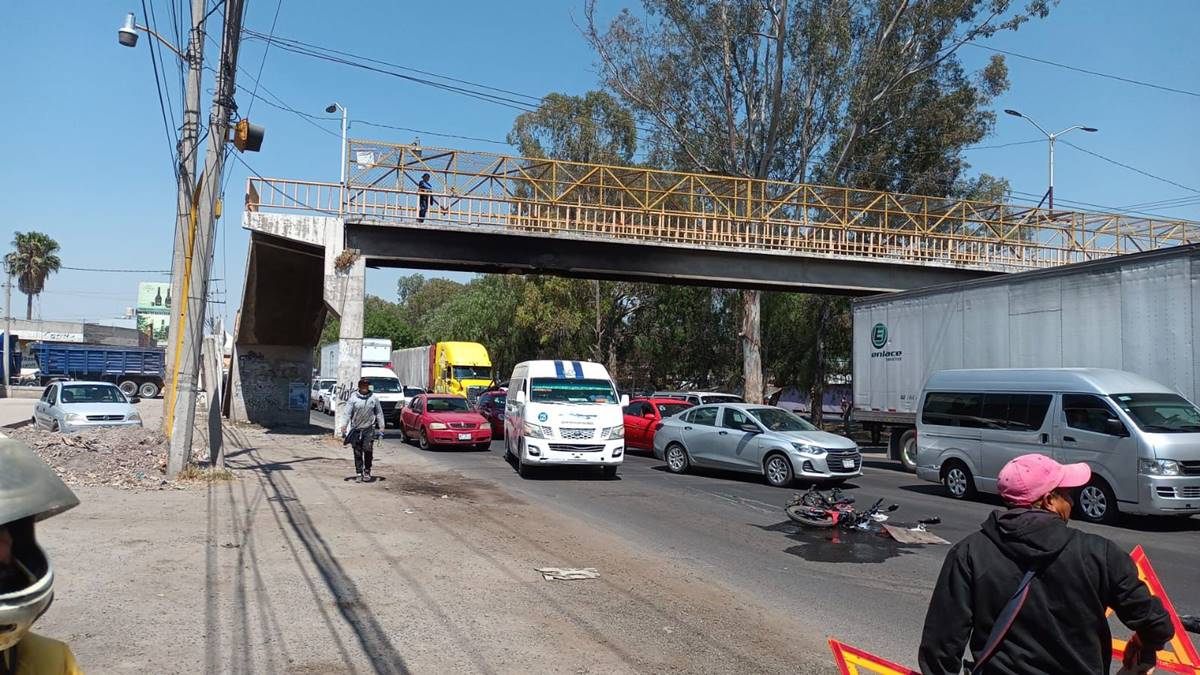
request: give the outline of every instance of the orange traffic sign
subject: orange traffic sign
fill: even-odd
[[[831,638],[829,644],[834,654],[835,660],[842,675],[864,675],[868,674],[889,675],[921,675],[918,672],[840,642]]]
[[[1176,634],[1163,651],[1159,651],[1157,669],[1164,672],[1188,675],[1200,675],[1200,656],[1182,624],[1178,615],[1166,593],[1143,548],[1139,545],[1130,554],[1138,570],[1139,577],[1147,586],[1151,594],[1160,599],[1169,615]],[[1128,641],[1113,638],[1113,658],[1118,661],[1123,657]],[[1108,614],[1112,614],[1113,610],[1109,609]]]

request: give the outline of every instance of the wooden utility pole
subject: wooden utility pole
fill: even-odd
[[[187,247],[194,227],[194,210],[196,182],[196,167],[199,155],[198,148],[201,88],[205,34],[206,0],[192,0],[191,7],[192,26],[185,54],[188,68],[184,101],[183,121],[178,149],[178,182],[177,215],[172,260],[170,296],[176,305],[169,308],[170,315],[164,365],[167,370],[162,393],[164,410],[164,432],[169,435],[172,431],[170,422],[174,412],[171,406],[177,365],[177,344],[182,318],[178,310],[182,305],[183,279]]]
[[[195,230],[184,260],[186,292],[176,301],[185,304],[181,309],[182,320],[179,326],[178,372],[171,395],[174,400],[167,473],[171,479],[190,461],[201,355],[201,349],[207,306],[208,284],[212,261],[215,226],[220,210],[221,184],[232,115],[235,109],[233,98],[244,7],[244,0],[227,0],[216,86],[210,116],[204,168],[200,182]]]

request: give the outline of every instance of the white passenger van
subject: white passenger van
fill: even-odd
[[[1029,452],[1047,455],[1062,463],[1086,462],[1093,470],[1093,481],[1075,494],[1077,516],[1091,522],[1111,522],[1119,511],[1141,514],[1188,515],[1200,513],[1200,412],[1191,402],[1161,384],[1132,373],[1105,369],[1070,368],[1062,369],[943,370],[930,376],[920,397],[917,425],[917,474],[921,479],[942,483],[953,498],[970,498],[978,490],[995,494],[999,470],[1012,458]]]
[[[615,478],[624,453],[624,422],[622,407],[628,404],[628,396],[618,397],[612,380],[604,366],[590,362],[554,360],[520,362],[514,369],[509,382],[506,406],[505,433],[506,456],[515,458],[520,475],[527,476],[532,467],[552,465],[583,465],[603,467],[604,477]]]

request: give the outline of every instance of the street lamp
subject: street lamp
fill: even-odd
[[[137,31],[143,31],[152,36],[178,56],[183,61],[188,62],[188,57],[174,45],[148,27],[136,24],[134,13],[128,13],[122,25],[118,31],[118,37],[119,43],[123,46],[132,48],[136,46],[139,36]]]
[[[1049,133],[1044,128],[1031,118],[1013,109],[1005,109],[1004,112],[1009,115],[1025,119],[1046,136],[1049,142],[1049,185],[1047,193],[1049,211],[1053,216],[1054,202],[1054,147],[1055,141],[1058,137],[1076,129],[1088,132],[1097,132],[1098,128],[1080,125],[1075,125],[1056,133]]]
[[[346,108],[339,103],[335,102],[325,108],[325,112],[330,113],[334,113],[340,110],[342,116],[341,139],[340,168],[340,183],[345,189],[346,177],[346,167],[347,159],[346,154],[348,119],[348,112]]]

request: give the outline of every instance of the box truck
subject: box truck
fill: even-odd
[[[916,412],[923,385],[932,372],[968,368],[1106,368],[1128,371],[1163,384],[1194,401],[1200,392],[1200,344],[1193,339],[1195,325],[1200,325],[1200,245],[1188,245],[1052,268],[863,298],[853,303],[853,419],[871,431],[877,443],[883,430],[890,432],[889,453],[911,471],[916,467]]]
[[[362,342],[362,352],[360,377],[368,380],[382,407],[388,424],[398,424],[400,411],[406,402],[402,381],[390,367],[391,340],[378,338],[364,338]],[[340,428],[342,422],[337,407],[354,393],[356,383],[337,382],[325,395],[329,397],[329,402],[322,402],[320,408],[325,411],[332,407]],[[321,347],[319,377],[338,380],[339,342]]]
[[[396,350],[391,353],[391,367],[407,386],[420,387],[430,392],[462,395],[472,402],[493,383],[492,365],[486,349],[483,345],[471,342],[440,342],[433,345]]]

